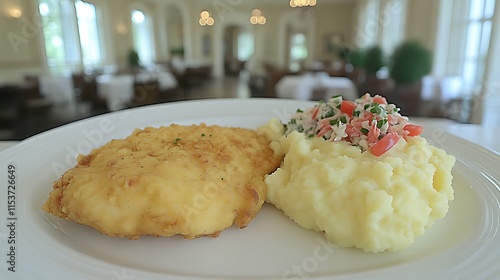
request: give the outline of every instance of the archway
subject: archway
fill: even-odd
[[[314,9],[294,9],[282,16],[279,23],[278,28],[278,63],[283,67],[289,68],[291,63],[293,63],[290,56],[291,42],[297,34],[303,34],[305,38],[304,38],[307,49],[307,56],[303,62],[304,63],[310,62],[314,55],[314,40],[313,36],[315,35],[315,24]]]
[[[184,40],[184,36],[183,17],[178,7],[174,5],[168,5],[166,9],[166,19],[167,47],[170,57],[175,56],[184,56],[184,49],[185,45]]]
[[[239,12],[232,12],[232,13],[224,15],[224,19],[214,25],[214,51],[215,49],[213,64],[213,75],[216,77],[224,77],[225,50],[224,45],[224,39],[225,31],[232,28],[236,28],[240,32],[248,32],[253,35],[253,31],[252,26],[249,20],[249,15]],[[256,44],[253,41],[252,39],[252,44]]]
[[[191,24],[188,5],[183,1],[169,1],[164,7],[158,10],[159,18],[161,21],[161,27],[158,29],[161,31],[160,38],[163,38],[161,47],[164,52],[164,56],[171,58],[173,54],[177,54],[181,52],[184,59],[188,61],[191,59]]]
[[[223,48],[224,56],[223,54],[224,64],[224,74],[227,76],[238,76],[240,72],[244,67],[246,63],[252,56],[254,52],[254,37],[253,33],[239,25],[228,25],[224,30]]]

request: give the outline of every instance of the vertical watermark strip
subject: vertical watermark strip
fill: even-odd
[[[6,256],[7,268],[9,272],[17,272],[17,261],[18,257],[17,252],[17,226],[17,194],[16,190],[17,184],[17,170],[16,166],[12,163],[8,164],[6,169],[7,177],[7,187],[5,191],[7,199],[7,208],[5,209],[7,212],[5,224],[7,228],[7,236],[6,240],[7,252]]]

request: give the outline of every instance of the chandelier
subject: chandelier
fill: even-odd
[[[205,10],[200,13],[200,14],[199,24],[202,26],[206,26],[206,25],[210,26],[214,24],[214,20],[210,15],[208,11]]]
[[[290,0],[290,7],[294,7],[292,8],[298,7],[302,7],[315,6],[317,4],[317,0]]]
[[[255,9],[252,11],[252,15],[250,19],[251,24],[256,25],[256,24],[263,25],[266,23],[266,18],[264,17],[259,9]]]

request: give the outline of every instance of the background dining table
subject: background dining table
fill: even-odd
[[[345,77],[331,77],[325,72],[319,72],[315,73],[308,73],[301,75],[291,75],[283,77],[275,86],[276,96],[280,98],[287,98],[303,100],[322,100],[326,101],[336,95],[341,95],[346,100],[355,100],[358,96],[356,87],[350,79]]]
[[[40,93],[45,97],[49,99],[54,104],[66,104],[75,102],[74,86],[71,77],[67,76],[42,76],[38,78],[38,82],[40,87]]]
[[[127,104],[132,100],[134,93],[134,75],[122,75],[118,76],[108,75],[101,75],[96,78],[97,92],[98,96],[106,101],[107,108],[111,111],[115,111],[127,108]]]
[[[141,72],[134,75],[101,75],[96,78],[97,89],[97,93],[100,98],[106,101],[107,108],[111,111],[115,111],[125,109],[130,104],[134,97],[134,84],[137,83],[158,82],[158,90],[163,91],[177,88],[177,81],[171,72]]]

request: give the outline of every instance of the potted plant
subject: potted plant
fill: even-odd
[[[384,78],[378,78],[377,73],[386,65],[382,48],[379,46],[374,46],[367,49],[365,53],[365,57],[363,63],[363,67],[365,71],[366,75],[365,80],[360,89],[358,94],[362,95],[367,92],[373,94],[377,94],[386,95],[388,91],[392,89],[393,85],[392,81],[388,79]]]
[[[366,54],[363,50],[359,49],[355,49],[349,53],[349,61],[353,68],[356,69],[363,69],[364,67],[364,63],[366,58]]]
[[[341,46],[338,51],[338,57],[342,59],[345,63],[344,70],[346,76],[352,80],[355,85],[359,88],[359,86],[364,80],[364,69],[365,52],[358,48],[350,48],[346,46]]]
[[[184,47],[182,46],[178,47],[172,47],[170,50],[171,56],[177,56],[182,58],[184,55]]]
[[[362,50],[357,48],[353,49],[347,48],[348,47],[344,47],[340,49],[339,53],[339,57],[343,59],[346,62],[346,66],[351,69],[347,69],[345,70],[349,72],[355,69],[363,69],[364,65],[365,56],[365,52]]]
[[[420,83],[422,78],[431,71],[432,65],[432,60],[430,51],[417,41],[409,41],[403,43],[396,48],[391,58],[390,69],[390,75],[394,80],[397,85],[415,85]]]
[[[377,72],[384,66],[385,66],[384,59],[384,55],[382,49],[378,46],[374,46],[366,50],[365,55],[364,62],[363,60],[364,67],[366,74],[376,76]]]
[[[135,68],[140,67],[140,59],[137,51],[133,50],[130,50],[128,56],[128,63],[130,68]]]
[[[407,41],[398,46],[395,50],[391,58],[389,74],[395,83],[394,89],[388,98],[402,109],[402,113],[408,115],[418,115],[421,98],[422,78],[430,72],[432,68],[432,56],[430,51],[417,41]]]

